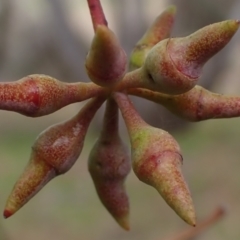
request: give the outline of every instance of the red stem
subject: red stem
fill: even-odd
[[[103,11],[100,0],[87,0],[91,16],[94,30],[95,32],[98,25],[103,25],[108,26],[108,24]]]
[[[118,131],[119,125],[118,116],[119,118],[118,110],[118,106],[114,99],[111,97],[107,99],[106,107],[104,117],[103,126],[101,134],[101,138],[106,140],[111,139],[111,140],[114,138],[119,136]]]

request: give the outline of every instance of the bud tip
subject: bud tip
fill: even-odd
[[[171,5],[166,9],[166,13],[167,12],[174,14],[176,13],[176,6],[175,5]]]
[[[240,20],[238,19],[234,20],[229,20],[229,23],[230,27],[229,25],[230,29],[232,27],[234,31],[237,31],[239,27],[240,23]]]
[[[13,212],[7,209],[5,209],[3,213],[4,218],[6,219],[13,215]]]
[[[124,230],[129,231],[130,229],[129,219],[128,216],[124,216],[126,217],[122,217],[121,219],[116,219],[118,223]]]
[[[192,226],[195,227],[196,227],[196,219],[195,212],[193,212],[191,217],[191,213],[189,213],[189,216],[186,216],[188,217],[183,220],[187,221],[185,222]]]

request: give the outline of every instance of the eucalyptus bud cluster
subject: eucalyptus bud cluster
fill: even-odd
[[[131,53],[128,71],[127,66],[127,56],[116,36],[109,28],[99,1],[88,0],[89,7],[95,32],[90,49],[86,57],[85,67],[91,82],[65,83],[49,76],[37,74],[25,77],[15,82],[0,82],[0,109],[17,112],[29,117],[38,117],[50,114],[72,103],[90,99],[78,113],[70,119],[52,126],[40,133],[33,145],[28,164],[13,189],[7,201],[4,213],[5,218],[9,217],[15,213],[47,184],[52,179],[67,172],[74,164],[81,154],[86,134],[93,117],[102,104],[106,101],[106,106],[102,129],[90,153],[88,161],[88,169],[100,200],[119,225],[128,231],[130,227],[129,220],[130,205],[126,189],[126,179],[132,168],[138,179],[156,189],[170,207],[185,221],[191,225],[196,226],[196,217],[191,194],[182,172],[183,157],[178,143],[171,134],[162,129],[156,128],[151,126],[143,120],[133,105],[128,95],[134,95],[160,104],[176,115],[190,121],[200,121],[206,119],[236,117],[240,116],[240,97],[234,96],[226,96],[211,92],[197,85],[202,73],[204,65],[229,42],[239,27],[239,21],[229,20],[207,26],[186,37],[176,38],[170,37],[175,18],[176,8],[170,5],[154,22],[138,42]],[[119,108],[129,133],[131,154],[128,153],[128,149],[119,133],[118,116]]]

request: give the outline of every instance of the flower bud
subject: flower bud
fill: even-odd
[[[35,195],[50,181],[57,176],[55,169],[50,165],[38,158],[33,158],[31,157],[29,162],[23,173],[15,185],[7,201],[3,214],[4,218],[8,218],[16,212],[23,206]]]
[[[59,124],[50,127],[40,134],[33,145],[30,160],[24,172],[16,184],[7,202],[4,212],[4,216],[7,218],[16,212],[38,192],[52,179],[58,175],[65,173],[71,168],[78,158],[82,150],[86,133],[89,125],[98,108],[100,107],[104,100],[104,98],[95,98],[82,108],[80,112],[76,116],[69,120]]]
[[[173,6],[170,6],[158,16],[154,22],[149,28],[143,36],[137,43],[131,54],[130,59],[130,69],[133,70],[142,66],[148,53],[153,46],[162,40],[169,37],[172,29],[175,18],[176,11],[176,7],[172,5]]]
[[[225,21],[209,25],[199,30],[187,37],[183,38],[179,38],[173,39],[169,42],[168,47],[169,54],[177,69],[182,73],[192,78],[198,78],[202,72],[202,68],[206,62],[223,48],[224,48],[234,35],[239,27],[239,21],[232,20]]]
[[[131,103],[127,96],[121,93],[115,93],[114,96],[122,113],[124,119],[129,133],[131,143],[132,159],[133,170],[138,178],[145,183],[155,188],[161,195],[170,207],[185,221],[191,225],[195,225],[195,213],[190,193],[186,183],[181,172],[182,158],[179,145],[169,133],[160,129],[152,127],[143,121]]]
[[[197,85],[192,89],[184,94],[176,95],[171,95],[163,94],[145,89],[129,89],[127,93],[144,98],[154,102],[160,104],[165,107],[174,114],[186,120],[195,122],[209,119],[220,118],[229,118],[236,117],[240,116],[240,97],[236,96],[225,96],[221,94],[214,93],[207,90],[202,87]]]
[[[98,86],[92,83],[65,83],[46,75],[34,74],[36,75],[30,75],[19,80],[15,82],[4,82],[0,83],[0,109],[4,110],[13,111],[20,113],[27,116],[33,117],[37,117],[45,115],[52,113],[69,104],[82,101],[94,96],[100,94],[104,93],[104,90]]]
[[[207,26],[188,36],[183,38],[173,38],[164,40],[155,45],[150,51],[145,61],[144,68],[148,77],[148,81],[151,86],[151,90],[155,90],[163,93],[172,94],[180,94],[188,91],[194,87],[202,74],[202,69],[205,63],[225,46],[233,36],[239,27],[239,21],[231,20],[221,22]]]
[[[127,58],[126,54],[120,45],[116,37],[112,31],[108,27],[104,25],[97,25],[95,36],[92,43],[90,50],[86,58],[85,66],[89,77],[92,81],[98,85],[106,87],[110,87],[120,81],[124,75],[126,71],[127,67]]]
[[[109,98],[108,100],[104,118],[103,128],[101,134],[90,153],[88,164],[88,168],[94,183],[96,190],[101,201],[109,212],[124,229],[129,230],[129,203],[127,194],[125,188],[125,180],[131,169],[130,160],[128,150],[120,138],[118,131],[118,108],[113,99]]]

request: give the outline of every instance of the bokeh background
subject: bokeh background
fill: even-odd
[[[101,126],[102,108],[95,118],[88,133],[84,149],[78,161],[68,173],[53,180],[35,197],[15,215],[9,219],[0,221],[0,240],[38,240],[42,239],[61,240],[103,240],[107,239],[116,240],[161,240],[187,227],[166,204],[154,189],[138,181],[132,172],[127,180],[127,188],[131,205],[131,232],[124,232],[114,221],[98,200],[93,184],[87,169],[88,154],[99,132]],[[84,70],[84,60],[93,36],[93,31],[86,0],[21,0],[0,0],[0,81],[13,81],[29,74],[38,73],[48,74],[63,81],[89,81]],[[230,239],[240,239],[240,173],[240,119],[214,120],[198,123],[187,123],[173,116],[161,107],[143,99],[131,98],[145,120],[152,125],[168,130],[178,141],[182,149],[184,160],[183,171],[192,193],[198,218],[201,219],[208,215],[217,205],[224,205],[228,211],[227,216],[198,238],[203,239],[219,240]],[[236,0],[203,0],[199,1],[181,0],[117,0],[101,0],[111,29],[115,32],[128,54],[149,25],[166,6],[173,3],[178,7],[177,19],[172,36],[184,36],[208,24],[232,18],[240,18],[240,2]],[[75,114],[81,108],[82,102],[64,108],[53,114],[35,119],[25,117],[15,113],[0,111],[0,209],[4,208],[5,202],[14,184],[23,170],[28,160],[32,144],[38,134],[50,125],[64,120]],[[237,96],[240,92],[240,31],[224,50],[212,59],[206,67],[200,84],[213,91]],[[121,119],[122,138],[128,143],[126,130]]]

